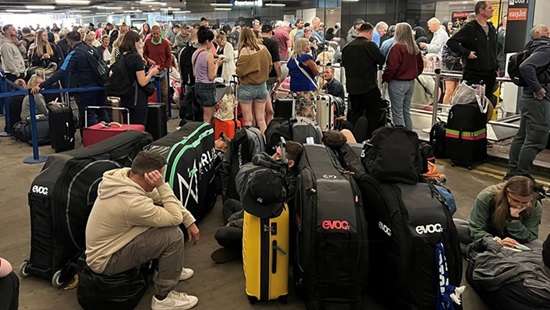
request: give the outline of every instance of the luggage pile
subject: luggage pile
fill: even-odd
[[[31,246],[30,257],[21,265],[21,275],[34,275],[51,281],[53,286],[59,287],[71,280],[73,276],[66,267],[71,263],[76,261],[85,249],[85,228],[89,214],[97,196],[97,188],[102,178],[104,172],[113,169],[130,166],[134,156],[152,141],[151,136],[145,133],[133,131],[128,131],[110,139],[105,140],[91,146],[50,156],[39,174],[32,183],[28,196],[31,222]]]
[[[367,295],[372,296],[390,309],[462,309],[458,303],[462,276],[462,261],[457,233],[452,217],[456,207],[451,192],[441,184],[422,177],[430,169],[426,159],[432,156],[422,148],[430,147],[420,143],[416,134],[404,128],[379,128],[366,144],[323,145],[318,143],[305,143],[297,168],[298,174],[294,199],[281,201],[282,211],[276,214],[256,215],[244,203],[254,204],[257,200],[241,197],[245,211],[243,234],[243,260],[247,294],[253,302],[285,298],[287,292],[286,281],[290,276],[281,277],[280,271],[286,272],[286,258],[292,263],[290,278],[305,301],[308,309],[365,309]],[[240,169],[239,174],[250,168],[250,163]],[[291,236],[288,246],[285,241],[287,234]],[[288,217],[291,224],[285,226]]]

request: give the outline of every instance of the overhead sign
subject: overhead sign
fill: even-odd
[[[527,21],[528,17],[528,9],[526,8],[511,8],[513,9],[509,9],[508,16],[508,21]]]
[[[506,53],[516,52],[522,50],[526,43],[526,35],[529,30],[528,22],[530,11],[529,4],[529,0],[509,0],[507,19],[508,20],[506,32],[506,38],[505,49]]]

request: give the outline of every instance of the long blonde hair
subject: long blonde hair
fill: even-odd
[[[46,40],[45,42],[42,38],[42,36],[46,31],[43,29],[41,29],[37,31],[35,41],[35,49],[34,53],[38,56],[40,57],[45,54],[44,53],[44,46],[46,50],[46,54],[50,55],[50,57],[53,57],[54,53],[50,43]]]
[[[395,36],[395,43],[401,44],[405,45],[409,54],[414,55],[418,55],[420,52],[419,48],[414,39],[411,26],[407,23],[399,23],[396,25]]]
[[[292,56],[298,57],[299,56],[303,54],[304,54],[304,47],[310,44],[309,40],[305,38],[301,38],[297,40],[296,41],[292,52]]]
[[[531,178],[523,176],[514,176],[505,183],[501,185],[495,197],[494,201],[495,207],[492,218],[492,222],[497,231],[502,234],[504,231],[505,226],[510,214],[510,207],[507,196],[509,193],[515,195],[523,197],[532,196],[534,195],[534,191],[535,183]],[[524,212],[529,213],[534,205],[533,203],[530,208]]]
[[[257,51],[261,50],[260,49],[260,44],[259,40],[254,32],[248,27],[244,27],[241,31],[238,47],[239,53],[244,48],[249,47],[247,48]]]

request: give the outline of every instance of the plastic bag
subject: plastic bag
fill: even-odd
[[[487,113],[488,107],[490,101],[485,95],[485,85],[469,85],[463,81],[457,88],[452,98],[451,105],[460,104],[470,104],[477,103],[482,113]]]

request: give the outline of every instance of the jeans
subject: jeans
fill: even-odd
[[[76,97],[77,103],[79,110],[80,118],[82,127],[85,123],[84,118],[84,111],[87,106],[105,106],[106,98],[104,91],[98,91],[96,92],[87,92],[79,93]],[[88,126],[93,125],[101,121],[109,121],[108,111],[104,110],[90,109],[92,110],[88,110],[88,117],[87,115]],[[79,86],[82,87],[92,87],[98,85],[92,85],[90,86]]]
[[[154,259],[159,259],[159,270],[154,279],[154,294],[159,295],[166,295],[176,287],[183,267],[184,239],[181,229],[177,226],[170,226],[172,227],[151,228],[139,235],[133,240],[121,249],[112,255],[103,273],[109,275],[120,273],[140,266]]]
[[[521,115],[519,130],[512,143],[509,156],[509,165],[508,176],[519,175],[527,175],[531,174],[533,166],[533,162],[539,152],[545,149],[547,144],[550,128],[550,101],[547,97],[541,101],[537,100],[530,94],[523,93],[519,103]]]
[[[351,124],[354,129],[353,133],[357,140],[358,141],[363,141],[371,137],[372,133],[378,128],[385,125],[383,118],[384,114],[381,103],[382,101],[380,90],[375,88],[366,93],[360,94],[349,94],[350,107],[348,111],[347,119]],[[355,128],[359,120],[363,115],[367,120],[366,128],[361,129],[359,133]]]
[[[412,130],[412,121],[410,111],[411,105],[411,101],[414,89],[414,80],[408,81],[404,81],[392,80],[389,84],[389,88],[388,88],[391,105],[392,118],[394,126],[403,126],[407,128]]]
[[[17,276],[14,272],[12,272],[3,278],[0,278],[0,310],[18,310],[19,288],[19,280]]]

